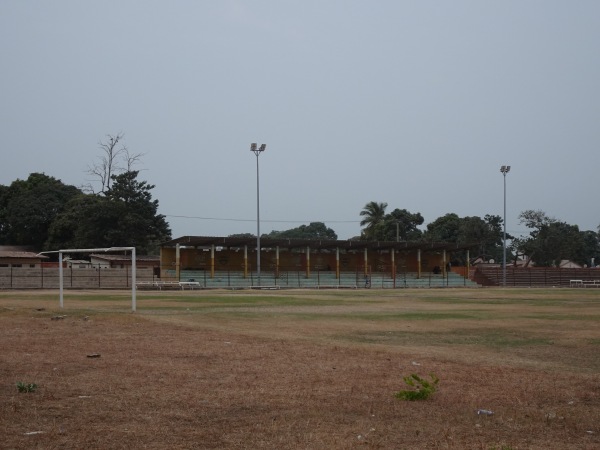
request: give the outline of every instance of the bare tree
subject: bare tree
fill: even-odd
[[[134,154],[130,153],[128,149],[124,146],[124,158],[126,165],[126,171],[129,172],[133,170],[133,166],[139,163],[141,159],[141,157],[145,155],[145,153],[138,153]]]
[[[123,143],[124,134],[120,132],[115,135],[107,135],[105,141],[100,141],[98,144],[102,154],[98,158],[98,162],[91,166],[88,166],[88,173],[97,179],[101,184],[100,192],[105,193],[110,187],[112,176],[124,171],[128,172],[132,170],[134,165],[138,163],[144,154],[142,153],[132,154]],[[83,189],[93,192],[92,184],[87,184]],[[125,167],[120,165],[124,163]]]

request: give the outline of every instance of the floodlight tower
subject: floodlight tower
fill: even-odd
[[[506,175],[510,170],[511,166],[502,165],[499,171],[503,174],[504,180],[504,217],[503,222],[504,220],[503,241],[503,287],[506,287]]]
[[[260,241],[260,206],[259,173],[259,156],[266,148],[266,144],[261,144],[259,148],[256,143],[251,143],[251,150],[256,156],[257,185],[257,248],[256,267],[257,265],[257,282],[259,287],[261,284],[261,275],[260,254],[261,250]]]

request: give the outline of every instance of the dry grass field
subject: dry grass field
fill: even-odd
[[[138,292],[137,313],[131,313],[130,292],[66,292],[64,310],[58,308],[58,291],[0,292],[0,449],[285,449],[600,449],[600,289],[525,289],[369,290],[353,291],[222,291]],[[402,378],[413,373],[428,378],[432,372],[440,379],[437,392],[424,401],[397,400],[393,394],[407,388]],[[17,382],[37,384],[36,392],[18,392]],[[493,414],[478,414],[478,410],[491,410]]]

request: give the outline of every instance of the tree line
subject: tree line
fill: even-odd
[[[405,209],[396,209],[386,214],[388,204],[384,202],[368,202],[360,213],[362,219],[360,224],[363,228],[360,238],[369,240],[441,242],[466,245],[473,244],[472,253],[476,256],[480,257],[487,261],[492,260],[498,261],[502,259],[503,245],[503,221],[501,217],[496,215],[485,215],[484,218],[473,216],[460,218],[456,213],[449,213],[436,219],[427,225],[424,230],[418,227],[423,225],[424,219],[420,212],[412,213]],[[464,264],[464,257],[456,256],[458,264]],[[507,234],[507,240],[513,237]]]
[[[171,239],[171,230],[164,216],[158,213],[158,200],[152,200],[151,191],[154,186],[138,179],[139,171],[127,170],[110,176],[111,183],[106,182],[100,192],[96,193],[65,184],[53,177],[40,173],[33,173],[25,180],[16,180],[8,186],[0,185],[0,245],[18,245],[29,246],[37,250],[54,250],[58,248],[89,248],[127,245],[135,246],[142,253],[156,253],[161,242]],[[460,217],[454,213],[445,214],[423,227],[424,219],[421,214],[397,208],[387,213],[387,203],[368,202],[360,212],[361,235],[353,238],[363,240],[457,243],[462,245],[472,244],[471,255],[486,260],[502,261],[503,251],[503,221],[500,216],[494,215]],[[532,231],[525,237],[514,237],[507,233],[509,260],[523,257],[528,265],[531,260],[538,266],[557,266],[561,260],[570,260],[583,265],[600,264],[600,231],[580,231],[578,227],[551,217],[542,211],[528,210],[520,214],[520,222]],[[290,229],[261,235],[268,238],[337,239],[336,232],[320,221]],[[251,233],[232,235],[232,237],[253,237]],[[466,262],[459,255],[457,263]]]
[[[138,179],[138,171],[128,171],[111,177],[112,185],[102,193],[87,193],[74,186],[67,185],[53,177],[40,173],[33,173],[25,180],[16,180],[8,186],[0,185],[0,244],[28,246],[36,250],[55,250],[59,248],[93,248],[117,246],[134,246],[142,253],[155,253],[160,243],[171,238],[171,232],[164,216],[157,213],[158,201],[152,199],[150,191],[154,186]]]
[[[472,254],[486,261],[493,260],[499,262],[503,259],[504,221],[499,215],[493,215],[460,217],[454,213],[449,213],[434,220],[422,231],[419,227],[425,222],[420,213],[412,213],[404,209],[396,209],[386,214],[387,203],[368,202],[360,213],[362,230],[361,239],[375,240],[430,241],[463,244],[472,244]],[[541,210],[526,210],[519,214],[520,224],[526,226],[530,231],[529,235],[524,237],[515,237],[507,233],[505,238],[511,242],[506,249],[509,253],[507,263],[511,260],[523,259],[526,265],[534,262],[536,266],[543,267],[559,266],[562,260],[568,260],[588,266],[600,263],[600,225],[597,231],[580,231],[577,225],[572,225],[549,216]]]

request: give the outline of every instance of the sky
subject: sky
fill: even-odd
[[[186,235],[226,236],[236,233],[257,233],[257,157],[249,151],[252,142],[268,146],[259,158],[261,234],[322,221],[344,240],[360,234],[360,212],[369,201],[388,202],[387,213],[397,208],[424,215],[425,225],[450,212],[465,216],[504,215],[504,181],[500,166],[512,166],[506,177],[506,230],[513,235],[529,234],[518,218],[522,211],[535,209],[585,230],[597,230],[600,220],[598,171],[600,164],[600,5],[597,0],[412,1],[394,0],[179,0],[163,1],[1,0],[0,5],[0,184],[6,185],[40,171],[77,187],[94,181],[87,171],[103,153],[98,144],[121,132],[129,152],[142,155],[139,178],[155,185],[152,194],[170,225],[174,238]]]

